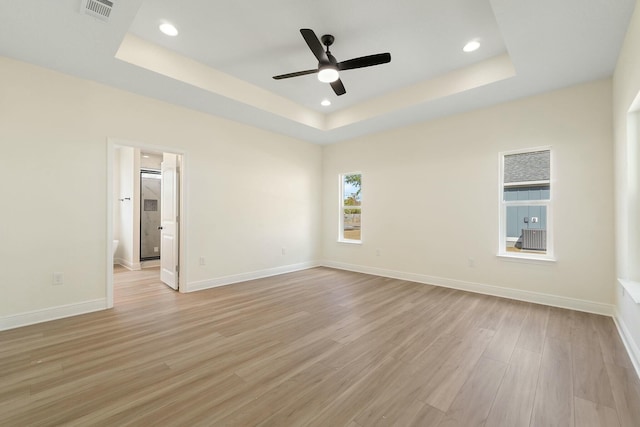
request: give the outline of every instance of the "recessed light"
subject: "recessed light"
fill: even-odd
[[[159,26],[160,31],[169,36],[177,36],[178,32],[177,28],[173,25],[169,23],[164,23]]]
[[[144,155],[141,157],[145,158],[149,158],[151,156],[147,155]]]
[[[321,101],[321,105],[327,107],[325,106],[330,106],[331,104],[331,102],[327,99],[323,99],[325,100]]]
[[[475,40],[471,40],[463,47],[463,51],[466,52],[472,52],[476,50],[480,47],[480,45],[479,41]]]

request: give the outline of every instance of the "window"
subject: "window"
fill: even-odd
[[[553,259],[552,243],[551,208],[552,204],[551,191],[551,148],[538,148],[514,152],[500,153],[501,175],[500,202],[500,240],[499,255],[538,259]]]
[[[357,243],[361,242],[361,215],[362,211],[361,200],[362,195],[361,190],[362,185],[361,180],[362,175],[359,173],[340,174],[340,200],[339,241]]]

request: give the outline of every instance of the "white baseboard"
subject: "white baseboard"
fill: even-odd
[[[133,271],[137,271],[142,269],[142,266],[140,262],[134,263],[131,262],[127,260],[121,258],[118,258],[114,259],[114,264],[118,264],[128,269]]]
[[[618,332],[629,355],[636,372],[640,379],[640,349],[630,333],[620,313],[616,312],[613,318],[617,328]]]
[[[614,316],[614,305],[547,294],[477,283],[411,273],[343,263],[332,261],[325,261],[321,264],[327,267],[398,279],[433,285],[500,297],[586,312],[609,316]]]
[[[268,277],[307,269],[322,266],[319,262],[312,261],[310,262],[306,262],[261,270],[233,275],[225,276],[217,278],[187,283],[185,292],[190,292],[208,289],[216,287],[228,285],[245,281],[259,279]]]
[[[6,330],[34,324],[88,313],[107,309],[107,302],[105,298],[54,307],[23,313],[8,316],[0,318],[0,330]]]
[[[148,260],[146,261],[142,261],[140,264],[142,269],[153,267],[158,267],[161,265],[161,261],[159,260]]]

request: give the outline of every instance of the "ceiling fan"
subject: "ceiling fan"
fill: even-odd
[[[326,34],[321,37],[322,45],[312,29],[301,29],[300,31],[304,39],[312,52],[319,61],[317,69],[312,69],[274,76],[273,78],[277,80],[317,73],[320,81],[330,84],[337,96],[342,95],[346,93],[345,88],[339,77],[339,71],[347,70],[372,66],[390,62],[391,58],[390,53],[384,53],[365,56],[339,62],[336,59],[331,53],[329,47],[334,43],[334,36]],[[326,51],[322,46],[326,46]]]

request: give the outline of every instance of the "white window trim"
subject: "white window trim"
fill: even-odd
[[[337,241],[340,243],[355,244],[362,244],[362,229],[363,231],[362,222],[362,201],[360,206],[355,208],[357,209],[359,208],[361,212],[361,219],[360,240],[352,239],[348,239],[344,238],[343,229],[344,231],[344,210],[348,208],[349,209],[355,209],[352,207],[345,207],[344,202],[344,177],[350,175],[355,175],[357,174],[361,176],[361,184],[362,182],[362,172],[354,171],[355,172],[340,173],[338,179],[339,177],[339,212],[338,237]],[[361,186],[361,199],[362,197],[362,184]]]
[[[555,176],[554,157],[553,151],[551,146],[543,146],[517,150],[505,151],[499,153],[499,165],[498,206],[499,216],[498,239],[498,257],[513,258],[522,260],[545,261],[556,261],[554,249],[554,223],[553,219],[554,191],[555,186],[553,181]],[[546,254],[542,254],[523,252],[507,252],[506,247],[506,242],[511,241],[506,235],[506,218],[507,206],[519,206],[517,205],[530,206],[546,206],[547,224],[546,230],[547,246]],[[504,183],[504,158],[508,155],[527,153],[538,151],[550,151],[550,180],[521,183]],[[504,201],[504,188],[523,186],[533,184],[549,184],[550,187],[549,200]]]
[[[550,180],[540,180],[542,181],[538,181],[518,182],[504,183],[504,187],[506,188],[517,187],[522,187],[536,185],[546,184],[550,184]],[[504,155],[517,154],[519,153],[503,153],[502,157],[504,157]],[[545,150],[533,150],[536,151],[547,151]]]

